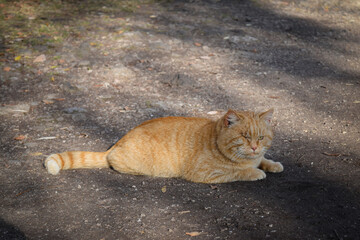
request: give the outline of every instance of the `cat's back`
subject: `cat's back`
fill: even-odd
[[[172,144],[177,143],[181,144],[187,141],[192,141],[199,131],[205,126],[214,123],[210,120],[205,118],[187,117],[163,117],[146,121],[133,129],[121,140],[126,141],[132,141],[141,140],[146,142],[150,141],[153,143],[165,144],[172,143]]]

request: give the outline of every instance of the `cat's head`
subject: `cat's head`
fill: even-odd
[[[264,155],[266,151],[270,148],[273,136],[271,124],[273,109],[267,110],[269,111],[259,113],[251,112],[240,112],[229,110],[222,118],[218,120],[217,127],[218,130],[217,143],[219,150],[227,157],[234,161],[242,159],[255,159]]]

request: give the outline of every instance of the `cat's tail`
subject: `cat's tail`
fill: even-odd
[[[64,169],[85,168],[108,168],[109,166],[106,157],[108,152],[95,152],[73,151],[69,151],[71,152],[66,152],[55,154],[50,155],[45,161],[45,166],[48,172],[54,175],[58,174],[60,170]]]

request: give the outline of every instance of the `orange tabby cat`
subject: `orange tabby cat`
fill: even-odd
[[[73,151],[50,155],[44,163],[49,173],[58,174],[61,169],[86,168],[104,168],[110,167],[122,173],[148,175],[160,177],[179,177],[193,182],[212,183],[220,183],[236,181],[252,181],[262,179],[266,177],[265,171],[270,172],[283,172],[283,167],[281,163],[266,159],[264,155],[270,146],[273,136],[271,121],[273,109],[261,113],[228,111],[223,117],[216,121],[203,118],[169,117],[160,118],[147,121],[133,129],[107,151],[98,153],[92,152]]]

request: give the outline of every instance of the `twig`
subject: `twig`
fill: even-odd
[[[17,194],[16,195],[15,197],[17,197],[25,193],[30,191],[32,189],[28,189],[24,191]]]
[[[322,154],[326,155],[327,156],[331,156],[338,157],[342,155],[339,153],[333,153],[323,152]]]
[[[336,230],[334,228],[333,232],[334,230],[335,236],[336,236],[338,240],[342,240],[342,238],[340,238]]]
[[[301,160],[305,155],[301,155],[296,161],[297,162]]]

